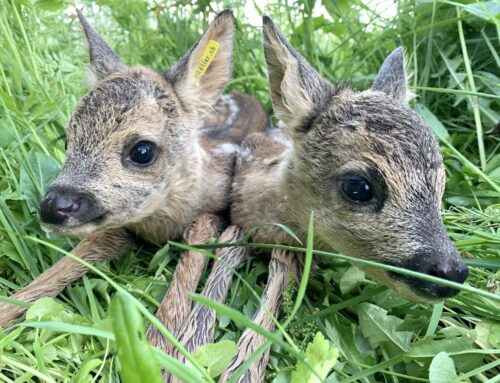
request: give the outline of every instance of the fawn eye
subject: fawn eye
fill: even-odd
[[[359,203],[367,203],[373,199],[373,188],[369,181],[365,177],[355,174],[347,174],[342,176],[340,180],[340,187],[341,193],[345,199],[346,199],[350,202]]]
[[[132,162],[139,166],[148,166],[152,164],[156,160],[157,150],[156,146],[154,143],[147,141],[140,141],[132,147],[129,153],[129,157]]]

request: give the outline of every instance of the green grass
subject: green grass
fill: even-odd
[[[442,215],[450,236],[470,266],[471,273],[463,292],[439,305],[412,304],[367,278],[348,263],[353,259],[335,254],[322,254],[322,268],[313,269],[295,293],[292,287],[286,293],[280,328],[274,335],[256,328],[270,340],[272,350],[266,381],[288,382],[298,360],[304,360],[306,347],[318,330],[341,352],[338,361],[326,382],[401,382],[438,382],[435,372],[446,372],[450,362],[440,352],[445,351],[452,359],[458,375],[455,381],[500,382],[500,125],[500,6],[494,2],[402,1],[397,4],[355,1],[299,1],[292,4],[271,0],[261,11],[271,15],[291,41],[324,76],[333,81],[349,79],[355,88],[368,88],[385,56],[397,45],[404,45],[411,78],[410,85],[417,97],[412,104],[439,137],[448,175]],[[75,242],[41,231],[35,209],[64,158],[64,141],[58,140],[78,100],[87,90],[83,74],[88,60],[78,22],[64,11],[69,6],[66,0],[1,0],[0,9],[0,300],[30,282],[74,246]],[[66,289],[55,302],[47,301],[34,307],[24,325],[0,331],[0,382],[119,382],[120,365],[134,355],[116,356],[123,335],[136,334],[135,329],[116,337],[111,328],[110,301],[120,290],[147,321],[154,321],[153,314],[170,281],[181,247],[173,243],[162,249],[141,249],[116,261],[98,266],[86,277]],[[228,89],[253,94],[271,111],[259,27],[250,24],[243,2],[167,2],[139,0],[83,2],[87,18],[129,65],[144,64],[156,69],[167,69],[189,48],[218,10],[234,7],[238,21],[233,76]],[[253,256],[239,271],[241,276],[234,279],[226,305],[212,305],[220,315],[215,339],[237,341],[258,305],[267,274],[268,258]],[[156,353],[159,364],[191,377],[189,381],[201,379],[200,365],[195,358],[190,366],[180,366],[161,353]],[[387,13],[385,7],[398,12]]]

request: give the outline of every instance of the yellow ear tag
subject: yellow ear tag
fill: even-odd
[[[212,62],[220,47],[220,45],[217,41],[213,40],[209,40],[207,46],[195,71],[195,78],[199,78],[203,76]],[[199,86],[199,81],[196,85]]]

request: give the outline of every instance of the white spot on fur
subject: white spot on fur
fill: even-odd
[[[239,155],[238,157],[241,161],[246,162],[251,161],[253,158],[251,150],[247,147],[241,147],[239,151]]]
[[[287,149],[292,148],[293,144],[293,143],[292,139],[288,136],[284,135],[283,131],[280,130],[282,129],[286,129],[283,123],[279,130],[278,128],[271,130],[271,132],[270,136],[273,140],[273,141],[286,147]]]
[[[238,152],[239,148],[239,146],[235,144],[231,143],[222,143],[212,150],[213,155],[223,155],[232,154]]]
[[[239,107],[238,105],[232,96],[233,95],[222,95],[221,98],[222,103],[224,104],[229,112],[229,114],[225,122],[228,125],[232,125],[234,122],[238,113],[239,113]]]

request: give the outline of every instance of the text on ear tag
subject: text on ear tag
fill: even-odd
[[[213,40],[209,40],[207,46],[195,71],[195,78],[200,78],[206,71],[213,60],[219,49],[221,45],[217,41]]]

